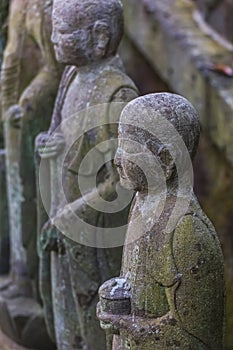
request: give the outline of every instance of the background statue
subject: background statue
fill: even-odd
[[[9,281],[1,286],[1,296],[12,305],[12,299],[19,304],[16,308],[18,312],[12,316],[14,320],[23,313],[30,318],[34,314],[39,312],[40,308],[33,310],[26,302],[30,303],[29,298],[38,298],[37,290],[38,268],[38,258],[36,252],[36,233],[37,229],[36,210],[36,193],[34,159],[34,138],[40,132],[47,129],[50,121],[55,98],[62,71],[55,59],[53,48],[51,41],[51,23],[52,1],[44,0],[12,0],[10,8],[8,39],[3,59],[1,83],[2,93],[2,115],[4,123],[4,137],[6,152],[8,202],[9,200],[11,273]],[[23,330],[20,330],[16,337],[25,345],[29,344],[30,327],[27,328],[28,333],[23,335]],[[39,337],[34,346],[38,346],[43,341],[43,337]],[[50,344],[42,344],[43,350]],[[24,302],[19,298],[28,297]],[[16,301],[18,297],[21,302]],[[26,314],[24,308],[28,309]]]
[[[2,124],[1,122],[0,131],[0,191],[0,220],[1,224],[0,229],[0,275],[9,273],[9,236],[8,215],[6,186],[5,163],[5,152],[3,143]],[[7,24],[9,1],[7,0],[2,0],[0,6],[0,72],[1,70],[3,51],[6,43],[7,35]],[[0,98],[1,101],[1,95]]]
[[[224,293],[224,273],[223,260],[219,242],[214,227],[201,209],[189,183],[190,179],[189,156],[193,159],[198,143],[200,128],[196,112],[190,103],[181,96],[167,93],[145,95],[130,102],[122,112],[119,129],[119,145],[115,160],[118,167],[122,185],[128,188],[134,188],[137,192],[131,213],[123,256],[121,276],[105,282],[99,290],[100,302],[98,306],[98,316],[101,321],[102,326],[115,334],[113,350],[124,349],[223,349]],[[177,212],[176,206],[180,202]],[[190,194],[190,200],[186,200]]]
[[[117,173],[111,161],[114,155],[108,155],[111,150],[99,147],[101,142],[117,136],[117,126],[107,125],[114,112],[110,105],[105,116],[107,127],[93,129],[83,133],[67,152],[67,146],[74,131],[83,129],[88,122],[83,111],[88,107],[111,102],[128,102],[137,96],[137,91],[133,83],[124,72],[120,58],[116,54],[123,32],[123,9],[119,0],[67,0],[55,0],[53,11],[53,32],[52,39],[58,61],[68,65],[63,75],[49,132],[39,135],[36,142],[38,152],[45,165],[47,159],[50,166],[51,190],[51,200],[50,215],[53,221],[47,223],[41,231],[40,274],[40,284],[43,300],[47,307],[47,324],[54,317],[54,329],[50,329],[50,335],[55,331],[58,348],[63,350],[78,349],[101,350],[105,349],[105,333],[100,329],[95,310],[98,296],[98,289],[101,283],[120,270],[121,248],[104,249],[81,245],[62,235],[51,223],[69,222],[69,211],[64,205],[61,193],[64,189],[67,202],[76,205],[75,214],[96,227],[112,227],[126,223],[128,214],[128,208],[114,215],[99,212],[85,204],[86,196],[82,197],[78,183],[78,174],[86,184],[85,193],[95,195],[96,186],[90,184],[89,177],[96,173],[97,189],[106,200],[114,198]],[[79,167],[83,158],[87,155],[91,148],[95,148],[97,156],[88,163],[88,167],[80,175]],[[48,282],[48,270],[52,271],[51,289]],[[58,178],[62,173],[63,189],[59,188]],[[42,180],[41,185],[44,189],[46,185]],[[41,217],[45,216],[41,210]],[[50,306],[53,305],[53,314]],[[46,173],[46,165],[43,169]],[[100,113],[99,119],[103,117]]]

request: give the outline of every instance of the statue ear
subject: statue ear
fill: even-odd
[[[107,52],[108,45],[110,40],[110,32],[109,27],[107,23],[102,21],[96,21],[93,28],[93,36],[94,48],[95,56],[100,58],[105,56]]]
[[[175,163],[168,148],[167,149],[166,145],[163,145],[158,152],[158,154],[161,164],[165,172],[166,176],[167,179],[171,178],[175,169]]]

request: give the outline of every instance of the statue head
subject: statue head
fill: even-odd
[[[120,176],[122,186],[139,191],[148,191],[148,186],[157,188],[160,188],[161,182],[161,177],[165,178],[167,183],[171,183],[177,179],[177,163],[182,164],[184,174],[187,161],[191,165],[190,159],[194,158],[198,144],[200,131],[199,121],[194,107],[183,97],[175,94],[167,93],[157,93],[140,97],[130,102],[123,110],[120,119],[118,149],[115,158],[115,164],[117,165]]]
[[[82,66],[95,62],[114,55],[117,50],[123,34],[123,9],[120,0],[54,0],[52,17],[53,23],[52,41],[54,45],[57,60],[62,63],[69,65]]]

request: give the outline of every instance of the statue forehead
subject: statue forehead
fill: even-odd
[[[58,21],[62,19],[63,21],[75,24],[75,23],[80,22],[86,23],[92,21],[92,22],[101,18],[106,15],[107,12],[109,12],[111,6],[109,5],[114,5],[115,1],[114,0],[109,3],[105,0],[65,0],[67,1],[61,0],[54,0],[53,9],[53,19]]]
[[[70,27],[74,27],[78,24],[76,23],[82,24],[83,22],[83,24],[87,23],[90,18],[90,11],[88,14],[85,10],[86,6],[83,1],[76,1],[78,0],[72,1],[66,0],[65,2],[62,0],[56,0],[54,1],[53,10],[53,22],[57,25],[61,25],[65,23],[69,24]]]
[[[56,11],[70,12],[71,9],[78,12],[78,11],[82,11],[81,12],[88,9],[88,6],[90,9],[94,7],[98,8],[98,2],[94,0],[65,0],[67,1],[61,0],[54,0],[53,3],[53,9]]]

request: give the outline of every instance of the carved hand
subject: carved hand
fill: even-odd
[[[134,339],[140,338],[143,334],[149,332],[151,327],[151,323],[154,323],[154,320],[147,320],[143,318],[138,317],[131,314],[129,315],[117,315],[108,313],[101,310],[101,305],[100,301],[97,305],[97,316],[100,321],[100,325],[102,329],[116,335],[122,334],[124,333],[128,335],[130,334]]]
[[[103,312],[101,306],[101,302],[98,302],[96,309],[97,313],[97,316],[100,321],[100,325],[102,329],[109,332],[113,334],[119,335],[119,332],[122,327],[122,323],[127,323],[128,320],[130,316],[126,315],[115,315],[105,312]]]
[[[41,133],[37,136],[36,141],[36,149],[38,150],[39,154],[42,159],[48,159],[56,157],[61,153],[65,146],[65,141],[62,134],[58,133],[53,133],[55,134],[51,135],[48,133]]]
[[[95,210],[92,205],[93,203],[97,204],[101,197],[107,198],[114,192],[115,188],[115,183],[117,179],[116,173],[110,173],[103,183],[99,184],[97,188],[95,188],[81,197],[71,203],[69,203],[62,208],[58,210],[56,215],[51,222],[56,226],[61,229],[72,229],[78,218],[87,222],[94,225],[96,223],[91,221],[91,219]]]
[[[17,129],[19,129],[21,127],[21,123],[23,118],[23,112],[22,108],[18,105],[17,104],[12,106],[8,109],[6,116],[7,121],[9,122],[11,126]]]
[[[175,319],[170,311],[162,317],[156,318],[148,318],[136,316],[131,314],[129,315],[120,315],[112,314],[107,312],[103,312],[101,305],[101,301],[97,305],[97,316],[100,321],[101,328],[113,334],[123,334],[130,335],[134,340],[138,340],[144,337],[152,336],[157,337],[162,329],[171,327],[172,329],[177,324],[177,320]]]

